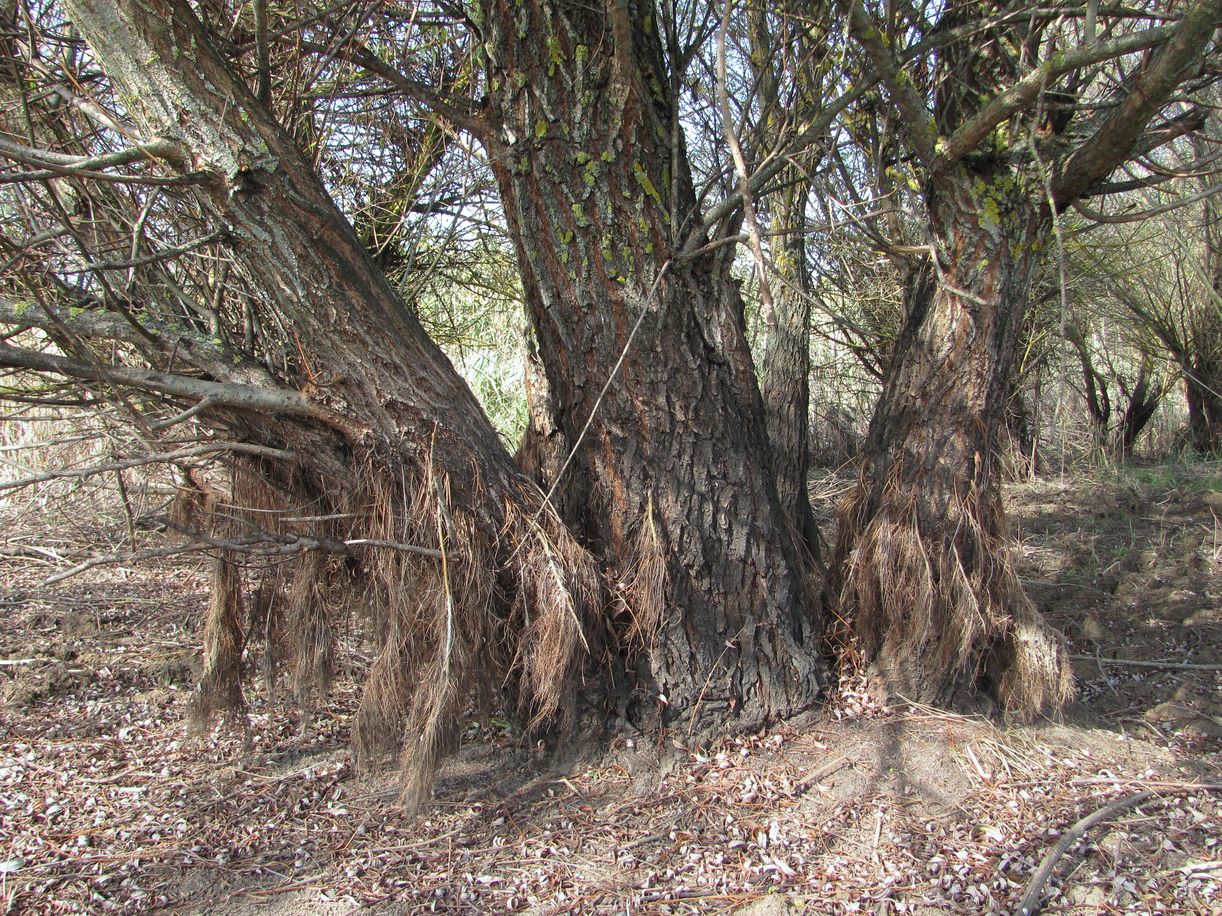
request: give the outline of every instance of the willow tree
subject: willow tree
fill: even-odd
[[[550,414],[540,425],[562,457],[560,475],[544,482],[566,509],[566,521],[600,557],[615,586],[611,625],[635,645],[634,690],[625,705],[630,715],[693,727],[707,722],[751,727],[809,707],[820,694],[824,673],[810,567],[778,495],[764,408],[747,340],[743,300],[730,271],[734,247],[723,242],[738,231],[743,203],[785,167],[785,156],[804,149],[827,128],[829,112],[795,127],[776,161],[751,173],[739,193],[701,213],[674,88],[695,49],[684,44],[677,25],[644,0],[597,4],[528,0],[520,3],[483,2],[477,20],[487,74],[487,106],[478,129],[495,170],[544,370]]]
[[[1222,14],[1218,0],[1194,1],[1177,13],[1152,8],[1146,24],[1124,12],[1113,19],[1093,6],[1035,10],[976,0],[960,0],[937,8],[936,21],[892,10],[880,19],[858,0],[845,5],[864,65],[880,78],[909,152],[913,179],[920,185],[934,285],[930,295],[911,300],[867,439],[857,487],[842,510],[830,595],[858,638],[863,662],[874,664],[891,690],[913,699],[953,705],[984,689],[1020,716],[1063,705],[1073,692],[1070,668],[1059,636],[1046,625],[1023,591],[1010,559],[999,491],[998,441],[1033,269],[1053,246],[1057,214],[1084,194],[1097,191],[1119,164],[1202,125],[1202,116],[1173,95],[1183,84],[1199,79]]]
[[[411,799],[419,799],[471,696],[514,704],[529,722],[551,721],[572,710],[574,676],[584,663],[596,705],[647,727],[682,727],[685,732],[753,728],[813,706],[827,680],[811,565],[778,494],[764,408],[747,340],[743,301],[729,268],[742,205],[828,129],[835,108],[793,128],[783,148],[720,202],[701,210],[685,146],[675,85],[705,33],[682,47],[677,23],[660,24],[649,2],[484,4],[465,24],[478,38],[486,92],[483,102],[460,102],[454,89],[415,83],[356,41],[320,49],[386,81],[384,91],[418,95],[450,126],[483,143],[499,188],[539,349],[549,414],[538,422],[559,459],[545,476],[546,495],[516,467],[468,389],[385,277],[269,104],[274,91],[266,22],[253,41],[258,63],[246,78],[233,67],[233,54],[183,0],[69,0],[68,15],[106,75],[64,81],[114,87],[122,117],[74,95],[99,118],[93,130],[123,147],[102,159],[10,144],[10,151],[71,180],[96,180],[96,169],[125,163],[196,213],[200,231],[289,342],[278,363],[253,359],[203,322],[165,320],[150,301],[48,281],[36,299],[0,301],[5,323],[47,329],[62,353],[3,344],[2,364],[60,376],[120,399],[146,433],[190,421],[217,435],[235,456],[233,493],[216,495],[200,480],[203,502],[238,502],[241,525],[207,535],[227,550],[248,543],[253,518],[267,542],[287,552],[308,548],[289,593],[299,663],[325,680],[330,601],[372,604],[380,641],[356,722],[358,748],[366,758],[403,743]],[[221,557],[211,620],[202,709],[242,702],[235,682],[245,637],[233,571]],[[344,555],[351,577],[316,558],[327,549]],[[290,508],[304,504],[314,529],[291,528]],[[154,205],[129,213],[136,244]],[[135,257],[120,268],[140,273],[145,262]]]
[[[111,364],[90,347],[76,347],[79,358],[4,348],[4,363],[77,378],[96,387],[179,399],[193,417],[229,434],[252,460],[240,464],[234,502],[253,510],[310,504],[316,518],[337,520],[308,534],[315,547],[363,552],[364,575],[340,593],[352,603],[365,594],[374,607],[381,639],[356,722],[358,749],[367,756],[404,745],[409,800],[422,797],[439,754],[449,746],[474,688],[511,686],[511,697],[529,718],[549,717],[569,705],[569,680],[579,665],[586,628],[600,607],[596,566],[516,467],[469,389],[386,280],[289,135],[215,49],[205,29],[185,1],[67,3],[69,14],[118,92],[131,123],[121,126],[134,158],[151,159],[180,180],[248,284],[263,297],[295,342],[298,388],[185,326],[155,322],[142,311],[76,307],[59,315],[51,302],[22,304],[22,322],[67,328],[69,341],[108,339],[128,345],[110,352],[142,356],[146,366]],[[230,573],[220,570],[206,640],[209,650],[201,705],[237,701],[233,681],[244,635]],[[293,592],[304,661],[325,655],[329,624],[322,564],[306,558]]]

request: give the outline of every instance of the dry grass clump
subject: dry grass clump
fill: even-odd
[[[902,467],[896,466],[884,486],[874,488],[863,469],[856,488],[841,506],[837,559],[829,592],[840,617],[857,639],[864,659],[877,669],[889,691],[917,701],[950,706],[967,701],[982,687],[992,692],[1008,714],[1024,719],[1062,707],[1073,695],[1072,673],[1061,636],[1047,625],[1025,594],[1012,564],[1009,545],[996,532],[1000,527],[1000,499],[995,495],[971,493],[945,499],[945,511],[936,517],[921,505],[919,489],[900,482]]]

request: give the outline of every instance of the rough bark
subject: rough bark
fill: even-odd
[[[914,299],[892,359],[891,369],[868,434],[857,489],[842,508],[830,592],[842,618],[851,623],[861,663],[874,665],[890,692],[919,702],[964,706],[980,691],[994,694],[1008,710],[1025,715],[1062,704],[1072,692],[1068,663],[1058,638],[1050,632],[1024,594],[1010,559],[1001,504],[999,451],[1009,387],[1035,253],[1032,246],[1047,231],[1047,218],[1024,197],[1030,192],[1001,177],[963,174],[935,198],[928,209],[938,282],[931,300]]]
[[[862,662],[876,666],[889,690],[917,699],[955,706],[982,690],[995,696],[1006,711],[1025,717],[1062,706],[1072,694],[1072,679],[1065,649],[1025,595],[1010,560],[999,491],[998,437],[1029,291],[1031,267],[1050,234],[1052,215],[1099,182],[1141,144],[1146,126],[1201,57],[1222,17],[1222,1],[1197,0],[1171,31],[1153,30],[1137,37],[1161,45],[1129,79],[1122,98],[1077,146],[1027,120],[1053,68],[1066,64],[1061,54],[1036,67],[1006,49],[1020,48],[1032,35],[1002,24],[939,47],[924,92],[918,84],[926,75],[896,59],[896,40],[888,40],[860,2],[849,0],[849,24],[869,66],[881,77],[914,160],[924,169],[922,190],[937,281],[929,308],[911,307],[871,426],[858,485],[843,508],[829,595],[858,641]],[[994,14],[994,4],[968,0],[941,8],[936,29],[951,31]],[[1039,42],[1026,49],[1038,56]]]
[[[651,7],[639,1],[598,5],[528,0],[484,3],[482,15],[489,58],[489,104],[500,137],[489,144],[555,414],[545,423],[577,450],[562,479],[549,482],[565,493],[566,517],[619,581],[620,614],[610,622],[635,660],[631,696],[617,699],[622,714],[695,728],[753,727],[813,705],[824,678],[805,570],[777,498],[761,399],[745,337],[743,307],[723,250],[691,258],[679,255],[680,233],[697,212],[680,131],[663,87],[668,85]]]
[[[130,115],[148,136],[168,139],[184,153],[166,165],[198,178],[194,196],[225,234],[235,264],[297,336],[304,379],[302,395],[325,414],[324,426],[347,461],[340,474],[301,450],[293,476],[330,511],[354,516],[347,538],[431,543],[443,559],[371,549],[365,565],[386,637],[369,679],[356,726],[359,749],[367,756],[404,742],[409,801],[422,798],[439,754],[451,743],[471,689],[481,682],[495,691],[508,681],[528,714],[556,713],[584,636],[581,628],[595,600],[596,577],[592,562],[545,507],[537,490],[521,476],[468,388],[378,270],[289,137],[215,52],[191,9],[182,0],[79,0],[68,4],[70,15],[123,97]],[[289,435],[283,419],[264,413],[249,425],[270,445]],[[309,633],[327,633],[318,600],[298,602]]]

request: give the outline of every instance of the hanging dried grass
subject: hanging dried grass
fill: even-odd
[[[196,730],[204,730],[220,715],[234,722],[245,723],[245,701],[242,689],[242,658],[244,642],[241,576],[231,551],[222,551],[213,561],[213,589],[204,629],[204,671],[189,707],[189,719]]]
[[[630,620],[625,640],[630,649],[652,650],[663,619],[667,590],[667,573],[666,558],[654,514],[652,499],[647,502],[645,519],[638,533],[635,553],[636,561],[621,592]]]
[[[248,619],[246,628],[248,653],[257,645],[261,650],[259,669],[265,688],[269,694],[274,694],[279,673],[284,664],[285,622],[285,610],[281,592],[283,588],[283,568],[280,564],[264,568],[260,575],[259,584],[249,603]]]
[[[926,519],[913,486],[901,483],[902,468],[897,464],[876,497],[863,470],[856,488],[840,509],[841,531],[836,576],[831,586],[837,611],[860,647],[861,655],[876,668],[889,692],[922,702],[949,706],[967,699],[983,687],[994,691],[1008,715],[1026,718],[1061,707],[1073,696],[1072,677],[1061,637],[1045,623],[1025,594],[1012,564],[1009,546],[994,530],[1001,511],[996,496],[974,492],[949,498],[938,519]]]
[[[302,706],[310,706],[313,696],[323,697],[329,688],[334,668],[334,631],[328,612],[324,579],[326,572],[324,557],[316,552],[309,552],[297,560],[287,599],[290,651],[293,662],[292,690],[295,701]]]
[[[403,775],[404,804],[411,808],[426,799],[440,759],[454,748],[463,716],[474,703],[480,712],[493,702],[517,711],[528,728],[563,719],[571,704],[565,701],[589,642],[586,634],[599,594],[599,577],[593,561],[548,508],[540,508],[537,491],[523,489],[505,497],[498,527],[452,496],[450,478],[425,461],[423,472],[410,488],[407,474],[394,481],[384,473],[371,477],[363,504],[361,537],[431,545],[441,553],[440,560],[391,550],[369,552],[365,561],[382,648],[367,676],[353,734],[359,764],[367,766],[382,762],[398,749]]]
[[[461,500],[451,493],[450,477],[434,467],[427,455],[417,466],[404,456],[367,455],[356,464],[344,490],[321,501],[318,487],[292,479],[264,479],[275,470],[251,465],[235,468],[228,493],[195,512],[210,518],[213,533],[238,532],[245,526],[278,532],[286,525],[276,522],[292,505],[311,504],[324,519],[314,532],[329,539],[429,545],[441,558],[374,546],[361,554],[359,576],[317,551],[296,559],[287,577],[280,566],[265,568],[248,620],[242,614],[240,576],[232,563],[219,565],[206,637],[205,673],[195,705],[202,722],[222,709],[241,708],[242,656],[246,632],[261,639],[269,678],[280,658],[291,660],[294,701],[307,706],[327,690],[335,666],[336,622],[343,609],[356,603],[369,610],[367,633],[381,647],[366,677],[352,735],[359,765],[368,767],[398,757],[402,764],[404,804],[411,807],[426,799],[441,757],[453,749],[464,716],[474,701],[479,711],[506,710],[518,715],[528,729],[565,723],[582,659],[587,656],[602,583],[592,556],[579,546],[535,488],[516,481],[499,482],[500,500],[475,477],[466,478]],[[648,597],[647,582],[660,594],[655,573],[638,575],[641,595]]]
[[[517,562],[515,573],[519,585],[512,618],[523,623],[517,656],[529,688],[519,699],[532,728],[557,715],[565,716],[572,710],[561,705],[572,680],[577,657],[592,652],[587,633],[593,631],[590,613],[598,604],[599,579],[592,561],[553,516],[543,519],[528,518],[510,504],[506,507],[508,541],[512,541]]]

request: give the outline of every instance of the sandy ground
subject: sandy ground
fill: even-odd
[[[0,906],[12,912],[346,913],[369,907],[375,912],[686,913],[1011,913],[1041,861],[1073,824],[1120,801],[1057,860],[1041,897],[1046,913],[1222,913],[1222,476],[1217,465],[1128,471],[1105,478],[1041,481],[1011,487],[1007,501],[1029,593],[1071,641],[1081,696],[1060,721],[1019,727],[902,704],[880,709],[860,684],[846,684],[823,712],[770,733],[698,747],[673,734],[658,747],[624,740],[578,764],[549,759],[496,720],[470,723],[460,755],[446,766],[430,808],[410,818],[399,810],[394,775],[356,773],[346,746],[357,678],[369,659],[357,632],[346,632],[336,688],[307,722],[279,698],[253,687],[249,737],[222,728],[202,737],[189,735],[183,713],[197,669],[197,632],[209,581],[199,557],[137,568],[103,566],[52,587],[40,584],[51,571],[120,544],[128,533],[121,519],[17,505],[0,522]]]

